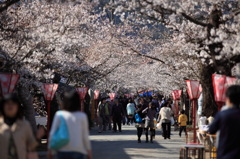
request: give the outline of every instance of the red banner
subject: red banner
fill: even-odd
[[[173,89],[172,94],[174,100],[179,100],[181,96],[182,92],[182,90],[174,90]]]
[[[110,99],[112,100],[116,97],[116,93],[109,93]]]
[[[95,100],[99,98],[100,92],[99,90],[95,90],[94,93],[94,98]]]
[[[84,100],[87,93],[88,89],[87,87],[80,87],[76,88],[76,90],[77,91],[79,95],[81,100]]]
[[[52,101],[54,97],[56,91],[58,87],[58,84],[44,84],[43,87],[43,89],[45,100],[50,101]]]
[[[17,74],[0,74],[1,89],[2,93],[3,96],[9,93],[12,93],[13,92],[18,81],[20,76]]]

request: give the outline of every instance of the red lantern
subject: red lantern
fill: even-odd
[[[4,96],[5,95],[13,92],[18,81],[20,77],[19,74],[10,74],[2,73],[4,74],[0,74],[1,90],[2,96]]]
[[[172,94],[174,100],[179,100],[181,96],[182,92],[182,90],[174,90],[173,89]]]
[[[43,85],[44,89],[44,97],[46,101],[52,101],[56,91],[58,87],[58,84],[45,84]]]
[[[193,80],[186,80],[187,87],[187,91],[189,96],[192,101],[193,110],[192,114],[193,118],[193,128],[194,136],[193,140],[194,138],[194,143],[196,143],[196,114],[197,100],[199,97],[201,93],[200,90],[200,85],[199,81]]]
[[[88,89],[87,87],[80,87],[76,88],[76,90],[77,91],[79,95],[81,100],[84,100],[87,93]]]
[[[95,90],[94,93],[94,99],[97,100],[99,98],[100,92],[99,90]]]
[[[214,90],[214,97],[216,102],[225,102],[224,93],[225,89],[224,84],[225,86],[226,77],[225,75],[213,74],[212,77],[213,86]]]
[[[78,93],[80,97],[81,101],[81,107],[80,105],[81,108],[80,109],[83,113],[84,109],[84,102],[83,102],[87,93],[88,89],[87,87],[79,87],[77,88],[76,89],[76,90]]]
[[[58,84],[45,84],[44,83],[43,88],[44,97],[47,102],[47,115],[48,113],[47,122],[47,129],[49,134],[50,128],[50,121],[51,107],[50,108],[51,104],[51,100],[52,101],[56,91],[58,87]]]
[[[116,93],[109,93],[110,99],[112,100],[116,97]]]
[[[173,90],[172,93],[173,98],[175,102],[174,101],[174,106],[176,110],[175,111],[175,115],[178,116],[179,114],[178,100],[180,100],[182,92],[182,90]]]
[[[233,77],[227,77],[226,75],[214,74],[212,76],[213,87],[214,89],[214,96],[215,100],[218,105],[218,106],[219,111],[224,104],[226,99],[225,93],[227,89],[230,85],[234,84],[237,79]]]
[[[200,90],[200,85],[199,81],[193,80],[186,80],[187,86],[187,88],[188,94],[191,100],[195,100],[198,99],[201,93]]]

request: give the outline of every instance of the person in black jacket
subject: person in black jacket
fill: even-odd
[[[226,93],[226,105],[231,108],[230,109],[217,113],[213,122],[210,126],[209,129],[209,133],[211,134],[215,134],[219,129],[220,131],[220,135],[218,148],[217,155],[217,159],[236,159],[240,158],[240,108],[239,110],[240,102],[240,87],[239,85],[235,85],[229,87]]]
[[[116,132],[117,130],[117,125],[118,127],[119,132],[123,131],[121,129],[122,119],[124,115],[124,110],[122,104],[119,103],[118,99],[115,99],[114,102],[112,109],[112,113],[113,125],[113,132]]]
[[[143,111],[143,106],[140,104],[136,106],[137,108],[135,114],[136,115],[137,113],[142,120],[143,121],[139,122],[136,121],[137,134],[138,138],[138,143],[141,143],[141,138],[145,124],[144,125],[144,120],[143,119],[145,118],[145,114],[141,111]]]

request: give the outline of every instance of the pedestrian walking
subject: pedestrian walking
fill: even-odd
[[[127,124],[128,121],[127,116],[127,107],[128,101],[126,97],[124,96],[122,97],[120,97],[119,101],[122,105],[124,110],[124,115],[122,119],[122,121],[123,125]]]
[[[142,105],[138,104],[140,105],[137,105],[137,108],[135,112],[135,119],[136,125],[135,125],[137,129],[138,144],[139,143],[141,143],[141,138],[145,125],[145,124],[143,119],[145,118],[145,114],[143,113],[143,109]]]
[[[114,104],[114,101],[110,99],[108,99],[106,100],[109,110],[109,115],[107,116],[108,124],[107,128],[108,126],[108,130],[110,130],[111,132],[112,128],[112,108]]]
[[[122,122],[122,117],[124,116],[124,112],[122,104],[119,103],[118,99],[115,99],[114,102],[112,109],[112,113],[113,125],[113,132],[117,132],[117,126],[120,133],[121,132],[122,132],[121,126]]]
[[[186,126],[187,126],[188,119],[186,115],[185,116],[185,111],[183,110],[182,109],[181,114],[178,119],[179,127],[180,125],[179,135],[181,138],[182,132],[183,130],[185,132],[185,136],[187,136]]]
[[[98,132],[101,133],[102,131],[106,131],[106,129],[109,123],[109,116],[110,114],[109,105],[106,101],[106,98],[103,98],[101,101],[101,102],[98,107],[97,111],[98,119],[99,128]]]
[[[89,134],[89,126],[87,116],[86,114],[80,111],[80,100],[79,96],[77,92],[66,92],[68,93],[64,93],[63,102],[63,110],[57,111],[54,117],[53,123],[51,129],[49,137],[49,155],[51,158],[52,151],[51,149],[52,139],[54,135],[57,131],[63,119],[63,121],[65,121],[67,128],[66,132],[67,131],[69,135],[69,142],[65,145],[64,145],[59,149],[57,151],[57,158],[60,159],[85,159],[86,156],[88,159],[92,159],[91,144],[90,145]]]
[[[127,116],[128,122],[127,123],[128,125],[133,124],[135,109],[136,111],[135,105],[132,99],[129,99],[129,103],[127,105],[127,109],[126,107],[127,111]]]
[[[145,122],[145,131],[146,139],[146,143],[149,142],[148,132],[150,129],[150,142],[153,143],[153,139],[155,136],[155,129],[154,131],[155,126],[154,121],[156,114],[156,108],[153,102],[150,102],[148,108],[144,109],[143,112],[144,113],[146,113]]]
[[[170,139],[171,131],[171,118],[173,114],[172,110],[170,110],[172,109],[168,107],[169,103],[167,102],[163,104],[163,106],[160,111],[158,119],[162,125],[162,127],[163,135],[164,139],[168,139],[166,138]]]
[[[3,159],[20,159],[33,158],[37,158],[37,154],[35,153],[34,155],[34,150],[38,143],[35,139],[41,139],[41,138],[44,134],[44,132],[38,132],[35,138],[31,128],[29,122],[25,120],[23,120],[23,114],[21,111],[21,104],[16,94],[9,94],[5,96],[4,96],[2,101],[0,105],[0,115],[1,113],[0,120],[0,158]]]
[[[157,95],[155,94],[153,94],[153,98],[152,101],[155,105],[157,112],[159,112],[159,107],[160,107]]]
[[[209,133],[212,134],[216,134],[218,130],[220,130],[220,134],[218,146],[217,151],[217,159],[235,159],[239,158],[240,154],[240,126],[239,128],[240,122],[240,107],[239,109],[240,103],[240,86],[238,85],[233,85],[228,88],[226,92],[226,104],[230,109],[225,110],[217,113],[212,124],[210,125],[209,129]]]

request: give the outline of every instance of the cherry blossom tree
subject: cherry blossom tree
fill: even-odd
[[[133,91],[140,88],[151,88],[161,90],[167,94],[174,89],[179,89],[185,86],[184,79],[199,79],[203,85],[205,105],[210,105],[210,113],[215,112],[216,106],[213,97],[211,81],[211,74],[216,72],[230,74],[232,68],[239,60],[239,10],[236,2],[204,1],[192,1],[188,0],[180,2],[174,1],[140,0],[136,1],[116,0],[103,5],[102,1],[76,1],[57,3],[53,2],[37,1],[30,3],[22,3],[15,7],[11,7],[0,14],[1,20],[0,45],[2,54],[6,57],[8,69],[13,70],[21,74],[21,83],[29,85],[39,85],[43,82],[51,82],[54,72],[69,79],[72,85],[84,85],[92,88],[113,91],[117,91],[124,88]],[[96,10],[100,4],[102,10]]]
[[[108,8],[114,8],[115,14],[124,15],[127,11],[129,20],[136,19],[140,19],[139,24],[145,18],[146,21],[150,21],[154,23],[160,23],[165,26],[165,31],[167,34],[166,44],[160,48],[158,54],[164,59],[172,59],[172,65],[179,65],[178,63],[187,63],[185,68],[189,68],[189,63],[190,61],[197,65],[198,65],[199,71],[195,72],[201,82],[203,87],[204,105],[207,115],[213,114],[217,109],[216,103],[214,102],[211,75],[214,73],[221,73],[231,75],[231,69],[240,61],[239,38],[239,14],[240,12],[238,0],[233,1],[211,0],[210,1],[202,0],[198,1],[192,0],[177,1],[173,0],[135,0],[131,1],[123,0],[117,0],[110,2]],[[164,55],[164,51],[168,51],[168,55]],[[166,47],[166,45],[170,45],[170,47]],[[185,60],[189,58],[189,62]],[[159,27],[160,31],[163,28]]]

